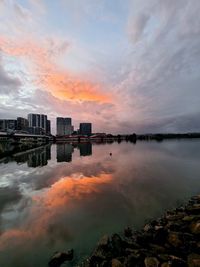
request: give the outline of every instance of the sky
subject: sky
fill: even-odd
[[[80,122],[93,122],[93,132],[122,133],[182,132],[195,131],[200,131],[200,0],[194,0],[58,0],[0,0],[0,118],[14,119],[18,116],[27,117],[27,113],[38,113],[47,114],[52,123],[52,132],[55,133],[55,121],[57,116],[71,117],[76,130]]]

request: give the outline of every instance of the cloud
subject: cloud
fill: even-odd
[[[8,39],[4,37],[0,37],[0,46],[3,52],[11,56],[19,57],[23,57],[31,63],[33,63],[33,68],[30,69],[35,77],[35,83],[37,86],[41,86],[46,90],[51,92],[55,96],[62,100],[66,99],[71,100],[88,101],[107,102],[111,101],[110,96],[106,93],[101,90],[100,85],[85,80],[77,76],[73,75],[68,71],[63,70],[56,64],[54,56],[62,53],[68,48],[68,43],[65,42],[58,45],[53,41],[46,43],[47,47],[40,45],[31,39],[27,40],[19,41]]]
[[[200,80],[199,76],[200,46],[200,39],[197,28],[200,29],[200,20],[194,21],[195,31],[192,26],[192,22],[196,12],[200,11],[200,3],[197,1],[174,1],[155,1],[151,1],[138,3],[140,10],[135,7],[134,11],[130,14],[136,18],[142,16],[143,13],[148,14],[148,26],[145,22],[143,27],[139,27],[138,42],[132,42],[132,50],[129,54],[125,56],[124,65],[125,72],[120,76],[120,70],[124,66],[118,66],[118,80],[115,86],[116,90],[123,101],[120,110],[124,117],[119,118],[119,127],[128,130],[145,132],[152,131],[164,131],[172,130],[179,131],[200,130],[200,124],[194,125],[196,121],[195,117],[200,111],[198,101],[200,94],[199,88]],[[193,125],[188,124],[187,117],[194,116]],[[128,114],[132,114],[132,116],[125,116]],[[128,22],[131,20],[129,16]]]
[[[141,14],[140,14],[134,17],[130,20],[129,19],[128,26],[128,32],[132,41],[135,42],[136,42],[141,38],[144,33],[145,28],[150,18],[151,17],[147,14],[143,14],[145,13]]]
[[[198,100],[200,96],[199,86],[200,38],[200,20],[197,14],[200,10],[200,2],[196,0],[178,0],[173,2],[170,0],[128,1],[124,7],[124,1],[118,1],[116,6],[112,8],[112,2],[108,6],[105,1],[98,3],[94,3],[89,0],[81,4],[82,8],[77,11],[78,1],[73,2],[63,1],[65,8],[60,4],[46,6],[45,14],[40,13],[39,20],[32,5],[20,5],[18,12],[29,11],[31,19],[27,18],[27,23],[22,23],[23,20],[12,6],[15,17],[13,24],[8,17],[4,22],[7,30],[0,29],[1,34],[0,45],[6,59],[3,69],[7,72],[7,76],[20,77],[22,85],[20,89],[16,89],[17,97],[10,96],[1,100],[0,114],[5,115],[7,111],[11,117],[12,113],[9,109],[13,107],[13,116],[27,112],[48,112],[50,118],[54,120],[56,116],[70,115],[77,126],[82,119],[93,122],[97,131],[106,131],[116,133],[122,133],[142,131],[154,131],[175,129],[186,130],[191,126],[186,122],[188,116],[194,116],[200,112]],[[62,22],[63,15],[82,16],[84,20],[84,27],[78,28],[72,17],[68,16],[65,24],[60,23],[61,29],[58,35],[53,26],[55,11],[60,14]],[[102,22],[100,18],[102,14],[109,17],[111,13],[118,19],[115,25],[108,20],[104,21],[107,27],[101,31]],[[98,34],[98,42],[92,38],[94,32]],[[183,118],[180,123],[174,118]],[[57,12],[62,7],[62,12]],[[44,1],[38,2],[43,5]],[[23,71],[24,75],[19,73]],[[107,38],[109,34],[109,42]]]
[[[19,90],[22,84],[20,80],[12,75],[13,74],[8,74],[6,70],[4,69],[1,57],[1,54],[0,57],[0,95],[8,95],[12,93],[16,94]]]

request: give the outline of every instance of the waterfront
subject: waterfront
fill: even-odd
[[[51,255],[57,250],[65,250],[69,248],[75,248],[75,258],[72,265],[89,254],[99,238],[105,233],[109,234],[122,231],[128,225],[138,229],[147,221],[160,215],[167,209],[177,206],[192,196],[199,193],[200,183],[200,169],[199,165],[200,151],[200,140],[172,140],[160,143],[156,142],[119,143],[95,145],[88,143],[73,146],[69,144],[61,144],[43,147],[3,160],[0,166],[0,209],[1,213],[0,222],[0,266],[9,267],[13,266],[20,267],[46,266]]]

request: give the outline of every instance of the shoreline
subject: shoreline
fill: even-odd
[[[122,235],[116,233],[111,236],[106,235],[102,237],[94,249],[91,255],[84,261],[77,266],[82,267],[160,267],[187,267],[200,267],[200,195],[192,197],[191,199],[182,206],[166,212],[163,216],[146,224],[140,231],[134,231],[129,227],[125,229]]]

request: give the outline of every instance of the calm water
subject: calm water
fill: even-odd
[[[193,195],[200,192],[200,141],[196,140],[182,141],[173,140],[160,143],[155,142],[119,143],[97,145],[85,144],[78,146],[63,144],[48,146],[19,155],[12,159],[0,163],[0,267],[43,267],[47,266],[49,258],[55,251],[64,250],[71,248],[75,249],[75,259],[72,266],[79,260],[87,255],[101,236],[106,233],[120,232],[126,226],[131,226],[138,229],[149,219],[158,217],[167,209],[178,205]],[[112,151],[112,156],[108,155]]]

